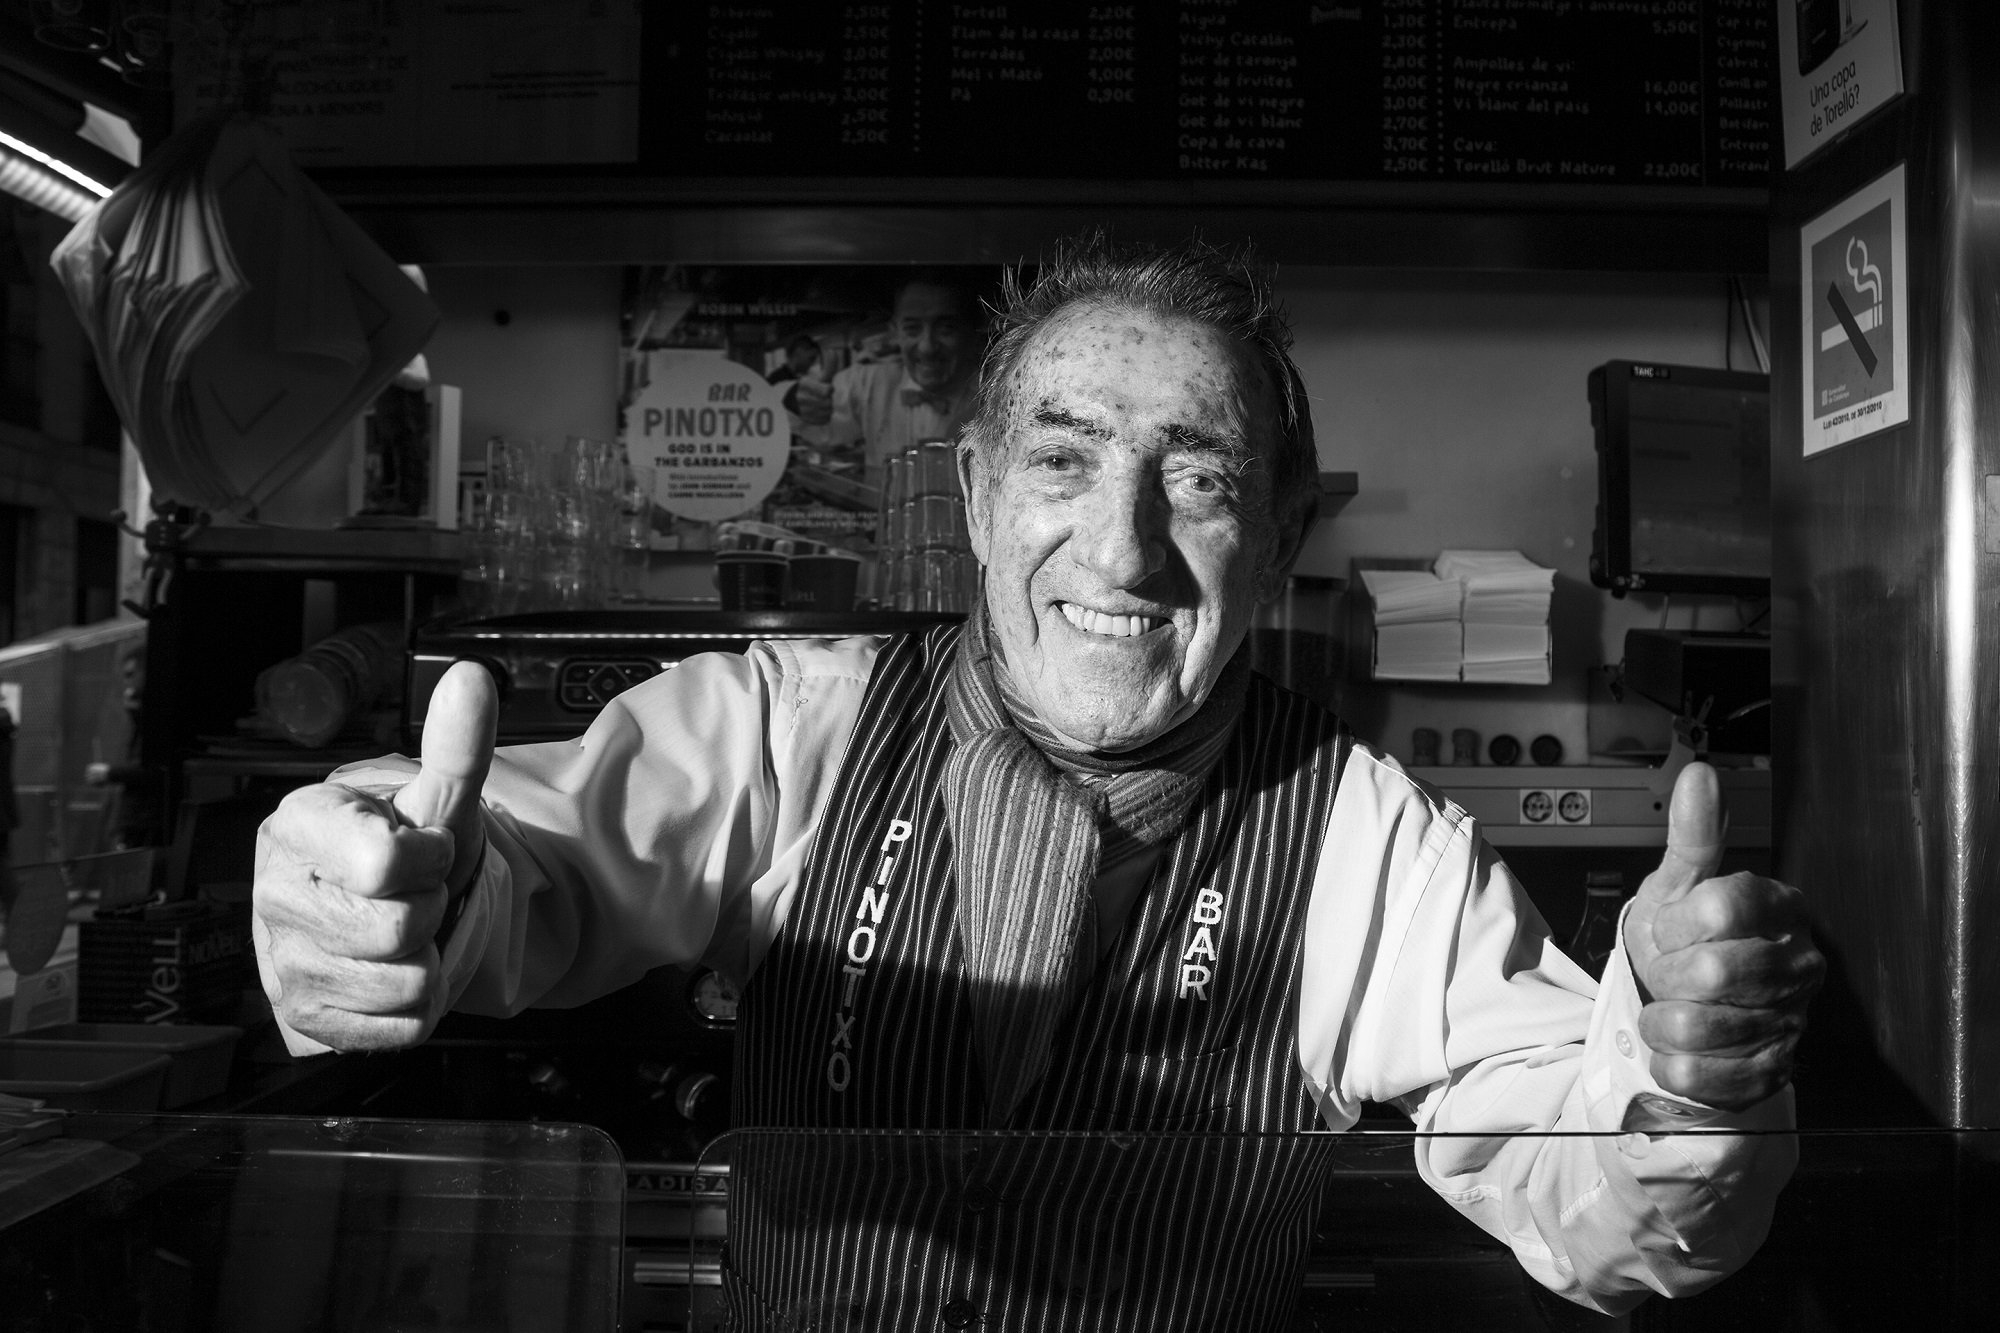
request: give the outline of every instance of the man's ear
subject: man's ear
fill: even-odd
[[[1256,596],[1260,604],[1272,602],[1283,592],[1286,583],[1319,516],[1319,496],[1316,482],[1308,498],[1293,505],[1291,515],[1280,518],[1273,536],[1272,558],[1259,573]]]
[[[961,491],[964,495],[969,542],[972,552],[983,569],[988,563],[990,528],[988,521],[990,510],[990,478],[975,445],[968,440],[961,440],[956,449],[956,464]]]

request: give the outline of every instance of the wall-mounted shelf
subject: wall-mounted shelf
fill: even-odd
[[[315,529],[250,526],[206,526],[187,533],[176,551],[183,570],[248,572],[257,571],[334,575],[370,572],[457,575],[460,557],[459,532],[422,528]]]

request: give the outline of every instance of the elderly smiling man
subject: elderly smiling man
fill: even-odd
[[[1199,246],[1122,253],[1089,241],[1063,250],[1002,312],[960,456],[986,599],[965,625],[914,636],[768,645],[694,660],[618,698],[577,742],[491,751],[492,689],[477,667],[454,667],[433,702],[421,767],[391,760],[292,795],[260,836],[255,939],[265,985],[298,1050],[418,1043],[450,1004],[488,1013],[584,1002],[665,963],[701,959],[747,980],[739,1032],[737,1119],[744,1125],[806,1128],[1200,1129],[1240,1135],[1351,1127],[1371,1099],[1413,1117],[1423,1177],[1552,1288],[1602,1310],[1707,1286],[1754,1250],[1793,1160],[1786,1137],[1651,1138],[1640,1130],[1789,1127],[1791,1056],[1819,970],[1796,890],[1753,876],[1712,877],[1722,845],[1715,775],[1693,765],[1674,792],[1668,853],[1631,906],[1601,988],[1568,962],[1468,816],[1347,735],[1330,714],[1250,673],[1240,650],[1257,603],[1276,594],[1314,518],[1316,455],[1303,389],[1263,276],[1241,257]],[[1106,1314],[1042,1267],[977,1265],[951,1230],[863,1209],[815,1213],[828,1240],[814,1263],[776,1261],[769,1216],[732,1218],[731,1287],[753,1324],[831,1296],[862,1326],[1092,1327],[1255,1329],[1280,1323],[1294,1295],[1320,1183],[1309,1158],[1251,1151],[1231,1169],[1223,1211],[1165,1205],[1178,1194],[1120,1196],[1125,1293]]]

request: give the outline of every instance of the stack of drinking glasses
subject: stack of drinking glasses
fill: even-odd
[[[654,505],[657,469],[654,465],[621,461],[616,478],[615,570],[613,577],[613,596],[619,602],[642,602],[650,597],[647,580],[653,542]]]
[[[604,606],[617,596],[638,597],[650,531],[650,469],[630,466],[617,443],[577,435],[554,443],[526,437],[495,437],[487,442],[486,490],[469,504],[464,527],[462,585],[468,612],[479,615]]]
[[[877,579],[883,608],[907,611],[968,611],[978,590],[978,568],[970,550],[963,495],[958,482],[954,445],[948,440],[926,440],[888,460],[879,530],[880,567]]]

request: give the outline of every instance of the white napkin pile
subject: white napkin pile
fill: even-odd
[[[1518,551],[1446,550],[1429,570],[1361,569],[1360,576],[1374,607],[1374,675],[1382,679],[1435,680],[1481,683],[1547,684],[1550,679],[1549,617],[1554,571],[1534,564]]]
[[[1430,570],[1361,569],[1361,580],[1372,601],[1375,621],[1374,674],[1377,678],[1452,681],[1459,680],[1462,662],[1461,583],[1455,579],[1442,579]]]
[[[1483,683],[1547,684],[1550,679],[1549,621],[1554,571],[1534,564],[1518,551],[1447,550],[1442,553],[1433,567],[1441,577],[1460,580],[1464,588],[1461,617],[1464,624],[1462,680]]]

